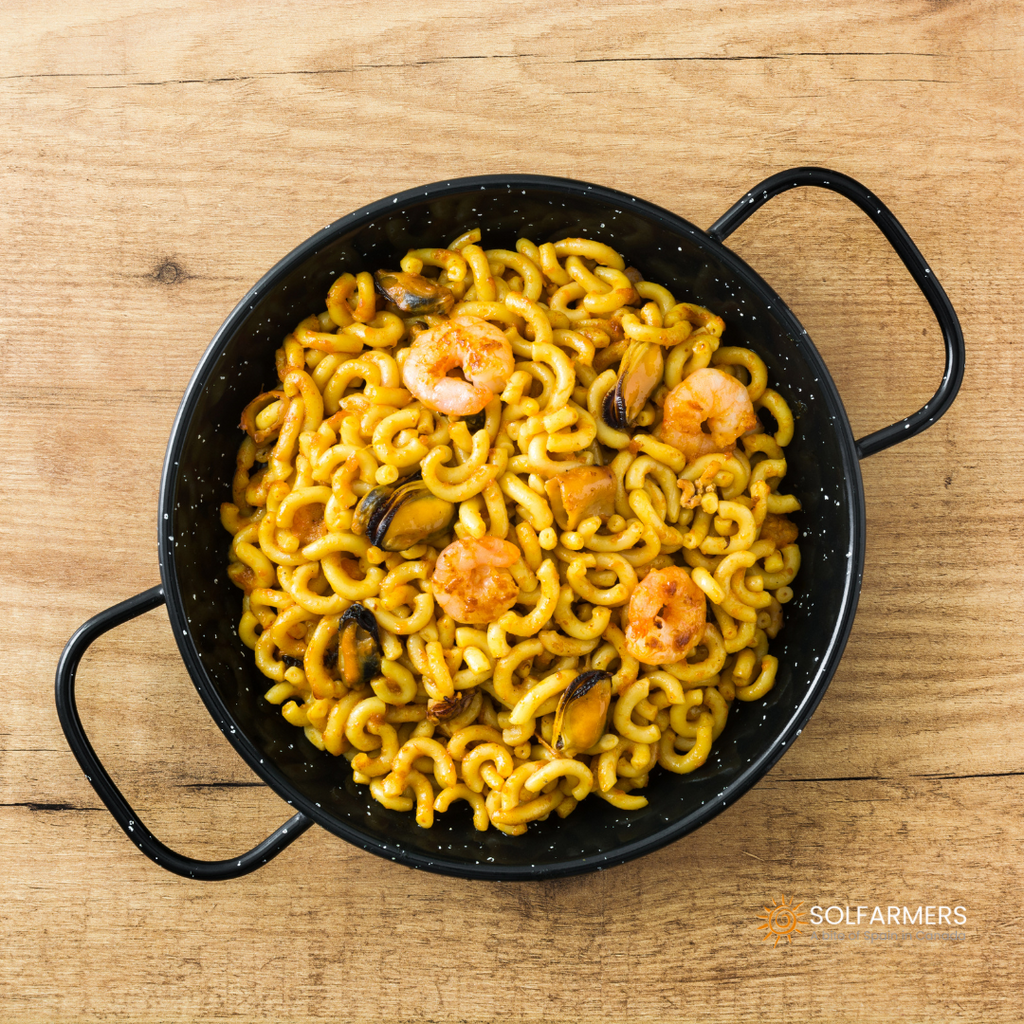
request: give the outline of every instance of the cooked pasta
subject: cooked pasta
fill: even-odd
[[[243,439],[223,524],[231,534],[229,577],[244,593],[239,633],[271,685],[265,698],[317,748],[348,760],[353,778],[387,809],[411,812],[423,828],[457,801],[469,803],[475,828],[522,835],[530,822],[571,813],[589,794],[626,811],[646,806],[643,790],[656,767],[682,775],[703,766],[736,701],[757,701],[773,687],[779,662],[769,652],[800,564],[795,497],[779,490],[795,425],[784,397],[769,388],[766,364],[751,350],[720,345],[725,323],[716,315],[646,280],[608,245],[580,237],[485,251],[476,228],[441,249],[413,249],[391,270],[337,276],[322,312],[299,323],[276,352],[277,387],[254,398],[242,414]]]

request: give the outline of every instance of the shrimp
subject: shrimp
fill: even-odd
[[[628,624],[625,634],[625,646],[628,653],[644,664],[657,665],[680,661],[701,641],[706,621],[706,596],[684,569],[674,566],[649,572],[633,591],[628,608]]]
[[[412,343],[402,370],[403,384],[427,407],[438,412],[468,416],[482,411],[495,395],[503,390],[514,369],[514,357],[509,341],[498,327],[480,318],[467,315],[460,315],[422,333]],[[448,371],[460,367],[466,379],[447,376]]]
[[[442,550],[437,558],[431,580],[434,597],[447,614],[457,621],[472,624],[484,624],[492,622],[514,605],[519,595],[519,587],[509,570],[521,557],[520,549],[512,543],[490,536],[455,541]]]
[[[746,388],[739,380],[716,369],[697,369],[670,391],[665,400],[663,422],[660,429],[660,438],[677,449],[690,461],[713,452],[731,452],[739,436],[759,426]],[[706,422],[708,433],[701,429]]]

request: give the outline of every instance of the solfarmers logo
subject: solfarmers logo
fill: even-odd
[[[961,929],[968,924],[967,907],[960,905],[833,905],[814,904],[807,910],[802,909],[806,901],[791,901],[784,897],[780,901],[774,899],[757,917],[764,942],[773,939],[775,948],[784,940],[791,944],[799,934],[801,942],[864,941],[871,943],[898,941],[963,941],[967,934]]]
[[[792,943],[794,935],[802,934],[799,926],[807,923],[802,910],[803,902],[789,904],[784,896],[780,903],[773,899],[771,908],[765,907],[763,912],[757,918],[765,922],[758,926],[760,930],[764,930],[763,940],[767,941],[773,938],[776,947],[783,938]]]

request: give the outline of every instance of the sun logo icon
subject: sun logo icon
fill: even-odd
[[[759,930],[764,930],[763,940],[767,941],[774,936],[774,946],[777,947],[780,941],[784,938],[789,942],[793,942],[793,936],[801,933],[800,925],[808,923],[801,909],[803,902],[789,904],[783,896],[781,903],[773,899],[771,908],[765,907],[763,913],[756,916],[765,923],[758,926]]]

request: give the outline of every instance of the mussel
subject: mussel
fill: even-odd
[[[374,275],[376,291],[404,313],[415,314],[441,313],[445,315],[449,315],[454,304],[454,296],[451,290],[424,276],[400,271],[378,270]]]
[[[560,473],[548,480],[545,486],[554,516],[559,526],[565,530],[574,530],[583,519],[595,515],[607,518],[615,513],[616,477],[611,467],[580,466]]]
[[[608,425],[619,430],[628,430],[632,427],[647,401],[662,380],[664,369],[664,359],[661,346],[650,342],[632,341],[621,359],[619,374],[613,387],[606,393],[603,404],[603,416]]]
[[[578,675],[562,694],[555,715],[552,732],[551,747],[555,753],[568,757],[593,747],[604,733],[612,692],[612,676],[607,671],[591,670]]]
[[[379,486],[365,494],[356,507],[352,527],[354,533],[366,537],[376,546],[387,551],[397,552],[409,548],[437,532],[446,529],[454,519],[456,512],[455,504],[435,496],[420,479],[413,478],[397,486]]]
[[[377,622],[373,614],[361,604],[355,602],[341,616],[338,635],[338,647],[337,662],[342,680],[350,687],[365,685],[380,675],[382,652]]]

